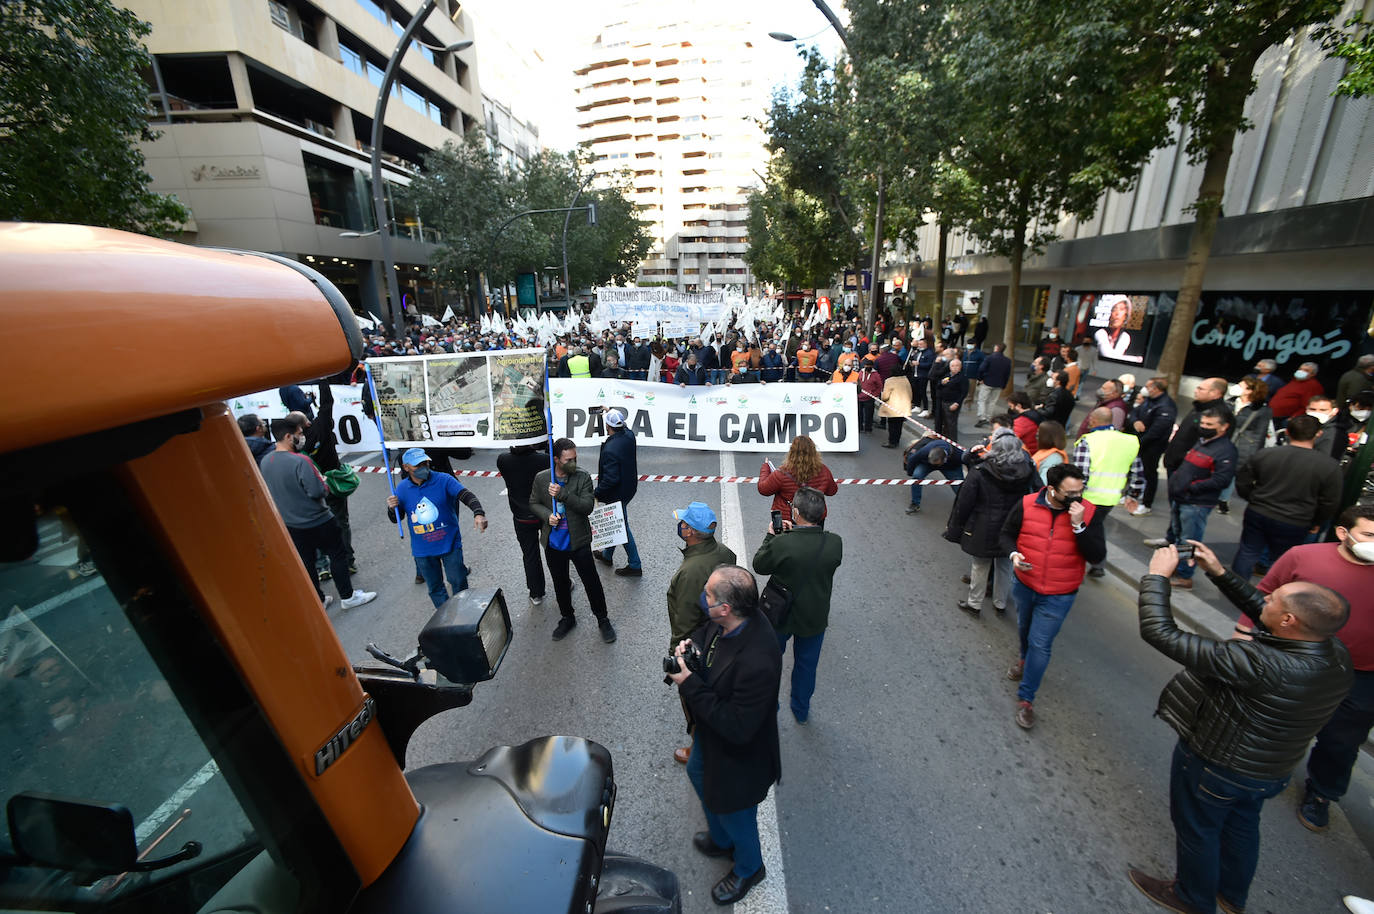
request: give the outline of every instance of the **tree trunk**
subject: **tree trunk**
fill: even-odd
[[[1196,219],[1191,232],[1189,247],[1172,318],[1157,370],[1159,374],[1168,377],[1170,389],[1176,394],[1190,342],[1202,286],[1218,221],[1233,148],[1233,137],[1229,135],[1209,150],[1195,204]]]
[[[937,322],[941,321],[942,315],[945,290],[947,266],[947,240],[949,228],[949,224],[942,219],[938,226],[938,243],[937,270],[935,292],[937,307],[935,318]]]
[[[1027,224],[1023,217],[1016,227],[1010,254],[1010,279],[1004,331],[1005,355],[1015,363],[1015,348],[1019,319],[1020,290]],[[1009,381],[1009,385],[1014,385],[1014,381]]]

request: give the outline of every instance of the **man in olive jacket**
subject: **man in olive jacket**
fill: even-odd
[[[775,535],[770,528],[752,562],[755,573],[771,575],[793,595],[790,615],[777,628],[778,646],[785,653],[788,640],[795,637],[794,664],[791,678],[790,709],[798,723],[805,724],[809,720],[810,701],[815,689],[816,671],[828,621],[834,574],[844,559],[842,541],[838,535],[824,531],[821,525],[826,513],[824,496],[816,489],[802,486],[793,498],[791,521],[783,520],[785,533]]]
[[[1186,667],[1163,689],[1156,713],[1179,733],[1171,770],[1170,807],[1176,834],[1176,872],[1174,880],[1159,879],[1133,869],[1128,873],[1135,886],[1159,905],[1175,912],[1211,912],[1219,901],[1224,911],[1243,911],[1258,862],[1260,814],[1264,801],[1282,792],[1312,739],[1340,705],[1354,679],[1349,652],[1334,635],[1347,621],[1350,604],[1333,590],[1310,582],[1289,582],[1266,596],[1223,566],[1201,542],[1193,541],[1196,562],[1236,608],[1260,622],[1254,637],[1222,641],[1181,631],[1171,615],[1169,579],[1179,564],[1175,546],[1158,549],[1140,586],[1139,623],[1143,640]]]
[[[737,558],[735,553],[715,538],[717,520],[714,511],[703,502],[692,502],[687,508],[674,511],[678,536],[685,544],[682,563],[672,578],[667,591],[667,603],[671,634],[669,652],[673,651],[678,644],[706,621],[706,615],[701,607],[700,598],[707,580],[715,568],[721,565],[735,565]],[[690,746],[674,749],[674,758],[684,765],[690,760]]]
[[[708,831],[694,834],[693,847],[708,857],[733,857],[733,867],[712,887],[712,901],[723,906],[737,902],[766,877],[757,825],[757,807],[781,776],[780,751],[776,712],[781,672],[781,656],[772,627],[758,608],[758,592],[753,576],[744,568],[730,564],[713,570],[700,596],[708,621],[675,648],[680,671],[670,674],[691,717],[694,741],[686,772],[703,805]],[[688,643],[695,646],[702,661],[694,671],[685,659]]]
[[[608,618],[605,597],[590,547],[592,535],[589,516],[594,507],[593,484],[589,474],[577,466],[575,444],[569,438],[559,438],[551,447],[555,473],[543,469],[535,476],[529,498],[530,511],[541,520],[540,540],[550,572],[561,616],[551,638],[561,641],[576,624],[571,598],[570,564],[575,567],[586,590],[592,614],[597,618],[602,639],[608,644],[616,641],[616,632]],[[550,542],[551,532],[566,528],[570,541],[566,549],[557,548]]]

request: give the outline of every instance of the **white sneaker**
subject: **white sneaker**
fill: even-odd
[[[1136,509],[1130,512],[1130,515],[1138,517],[1148,516],[1152,514],[1152,509],[1142,504],[1143,505],[1138,505]]]
[[[538,596],[530,595],[529,598],[531,604],[537,606],[542,604],[543,600],[543,596]]]
[[[1346,895],[1343,899],[1344,904],[1349,910],[1355,914],[1374,914],[1374,901],[1372,901],[1351,895]]]
[[[351,596],[342,600],[340,605],[342,609],[351,609],[368,603],[376,599],[377,594],[374,592],[366,592],[356,588]]]
[[[1162,548],[1170,544],[1166,538],[1161,537],[1159,538],[1151,538],[1143,540],[1143,544],[1152,548]]]
[[[332,595],[324,595],[322,607],[327,610],[331,606],[334,601],[335,597]]]

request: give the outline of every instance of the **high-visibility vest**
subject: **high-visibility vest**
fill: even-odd
[[[569,372],[571,378],[590,378],[590,365],[589,358],[584,355],[578,355],[568,358],[568,364]]]
[[[1086,501],[1099,506],[1115,506],[1121,499],[1128,482],[1130,468],[1139,453],[1139,439],[1134,436],[1110,429],[1099,429],[1079,439],[1088,443],[1090,464],[1084,495]]]
[[[799,373],[809,374],[815,371],[818,357],[818,353],[814,350],[805,350],[803,349],[796,352]]]

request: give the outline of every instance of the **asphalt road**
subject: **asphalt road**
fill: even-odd
[[[1178,668],[1139,640],[1131,585],[1113,576],[1087,581],[1062,631],[1036,705],[1038,726],[1026,733],[1013,723],[1015,685],[1003,677],[1016,652],[1015,614],[970,619],[955,608],[967,557],[939,537],[954,490],[928,489],[922,515],[905,517],[905,487],[846,486],[831,500],[827,527],[846,542],[809,725],[780,714],[784,778],[775,791],[783,873],[770,869],[776,904],[748,898],[740,910],[782,909],[781,882],[792,912],[1146,912],[1156,910],[1125,878],[1130,865],[1164,876],[1172,870],[1173,835],[1168,816],[1167,780],[1174,733],[1152,715],[1158,693]],[[541,607],[529,606],[501,479],[466,479],[488,510],[492,527],[479,536],[463,510],[465,555],[475,588],[503,587],[511,610],[515,639],[495,680],[478,686],[473,703],[428,721],[410,744],[411,766],[475,757],[488,747],[548,734],[574,734],[596,739],[612,751],[620,790],[610,844],[674,870],[681,879],[685,912],[715,911],[708,892],[725,867],[694,853],[689,836],[704,825],[695,794],[670,751],[685,741],[677,698],[662,682],[660,663],[668,633],[663,592],[680,559],[670,509],[701,499],[722,510],[721,484],[644,483],[629,510],[646,570],[641,580],[601,573],[620,641],[602,644],[580,588],[573,593],[581,624],[560,644],[549,639],[558,614],[551,593]],[[1260,867],[1247,909],[1257,914],[1343,911],[1342,894],[1374,895],[1370,849],[1339,810],[1325,835],[1308,833],[1293,816],[1301,790],[1301,771],[1292,787],[1266,806]],[[366,474],[351,502],[360,586],[380,593],[374,604],[330,615],[348,655],[363,663],[368,639],[402,654],[433,611],[422,586],[415,586],[408,545],[384,518],[385,479]],[[825,457],[837,477],[901,476],[897,453],[879,447],[882,431],[866,437],[859,454]],[[641,473],[716,474],[727,459],[706,453],[640,449]],[[752,556],[768,522],[769,501],[742,484],[737,522],[724,512],[722,527],[743,532],[735,551]],[[1362,772],[1345,805],[1370,807],[1372,779]],[[494,469],[496,452],[480,451],[461,468]],[[740,474],[756,473],[760,454],[734,454]],[[1203,582],[1194,593],[1213,604],[1220,598]],[[579,463],[594,470],[597,452],[583,448]]]

